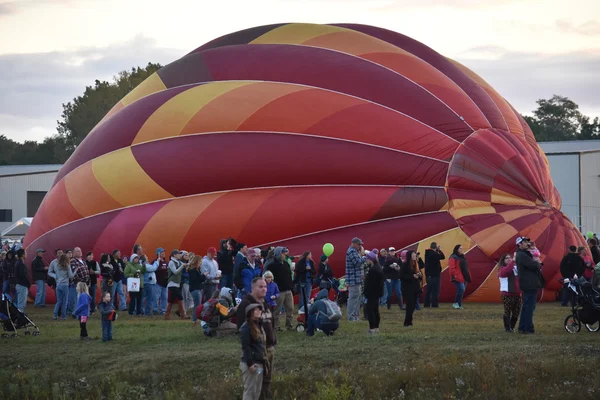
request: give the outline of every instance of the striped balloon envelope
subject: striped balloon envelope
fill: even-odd
[[[422,253],[435,240],[448,255],[456,243],[464,246],[472,278],[465,295],[472,301],[498,301],[499,287],[495,264],[502,253],[515,251],[515,239],[520,235],[530,236],[541,250],[547,287],[543,298],[552,300],[559,285],[555,278],[561,258],[570,244],[585,245],[583,238],[561,211],[560,198],[552,183],[547,160],[523,118],[489,84],[466,67],[401,34],[370,26],[350,24],[277,24],[240,31],[211,41],[158,71],[122,99],[91,132],[65,164],[36,215],[25,242],[29,248],[79,247],[97,254],[120,248],[125,255],[135,243],[141,243],[149,254],[157,247],[184,249],[202,253],[228,236],[253,246],[286,245],[296,255],[310,249],[317,259],[324,243],[332,243],[337,250],[330,259],[337,277],[345,273],[345,252],[353,236],[361,237],[367,248],[416,249]],[[455,294],[444,261],[441,300],[450,302]]]

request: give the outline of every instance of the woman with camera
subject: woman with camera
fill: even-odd
[[[402,294],[406,302],[406,314],[404,323],[404,327],[409,327],[413,325],[413,314],[416,306],[417,300],[421,287],[422,276],[417,259],[418,254],[412,250],[409,250],[406,255],[406,260],[402,265],[400,269],[400,277],[402,289]]]

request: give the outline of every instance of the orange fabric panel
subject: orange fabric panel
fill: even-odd
[[[97,180],[92,169],[92,163],[88,162],[74,170],[63,179],[69,199],[71,203],[81,216],[91,216],[103,212],[120,208],[123,206],[104,190]]]

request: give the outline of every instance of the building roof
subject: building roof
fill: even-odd
[[[23,175],[36,174],[58,172],[62,166],[62,164],[49,164],[45,165],[6,165],[0,166],[0,177],[14,176]]]
[[[575,140],[571,141],[565,141],[543,142],[537,142],[543,151],[547,154],[569,154],[578,153],[595,152],[600,151],[600,140]]]

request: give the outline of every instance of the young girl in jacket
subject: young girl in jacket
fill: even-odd
[[[463,309],[462,302],[467,283],[471,282],[467,261],[465,257],[462,245],[459,244],[454,247],[453,253],[449,259],[449,269],[451,280],[455,285],[457,290],[455,298],[455,303],[453,304],[453,308],[458,309]]]
[[[246,321],[240,328],[240,337],[242,349],[242,356],[240,364],[244,385],[243,400],[258,400],[261,392],[264,372],[264,368],[269,366],[265,363],[266,340],[266,335],[261,323],[262,308],[261,304],[253,303],[245,307]]]
[[[277,299],[279,298],[280,292],[278,286],[274,281],[274,276],[272,272],[268,271],[263,274],[263,278],[267,285],[267,293],[265,299],[273,312],[276,308],[277,304]]]
[[[87,285],[83,282],[79,282],[77,285],[76,290],[78,294],[77,306],[73,314],[73,315],[79,319],[80,323],[80,340],[91,340],[88,336],[86,324],[89,316],[90,304],[92,303],[92,299],[89,293]]]
[[[516,266],[510,254],[503,254],[497,265],[498,271],[498,275],[500,282],[500,295],[504,308],[504,312],[503,319],[505,331],[512,333],[517,323],[521,308],[521,296],[518,283],[518,279]]]

